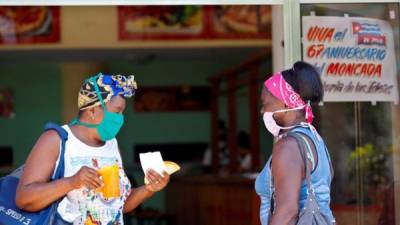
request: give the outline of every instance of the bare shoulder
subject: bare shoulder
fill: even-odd
[[[57,155],[58,157],[60,142],[60,137],[58,133],[56,131],[52,130],[48,130],[41,135],[35,144],[33,148],[31,153],[42,152],[53,155]]]
[[[273,160],[272,161],[272,165],[273,169],[277,170],[282,169],[286,170],[290,168],[295,169],[300,169],[300,172],[303,166],[303,162],[299,151],[299,147],[295,138],[291,137],[285,137],[281,139],[274,145],[273,150],[272,156]]]
[[[53,130],[50,130],[45,132],[40,136],[35,144],[32,149],[26,161],[23,176],[21,177],[22,183],[29,183],[36,182],[45,181],[49,180],[53,171],[59,154],[60,138],[57,132]]]
[[[57,146],[60,142],[60,137],[58,133],[54,130],[49,130],[44,132],[43,132],[40,137],[39,136],[38,142],[42,142],[42,141],[47,143],[48,144],[57,144]]]
[[[297,157],[296,158],[297,154],[299,157],[300,155],[296,153],[299,153],[299,148],[296,139],[292,137],[289,136],[285,137],[284,137],[277,142],[275,144],[273,148],[273,156],[274,160],[282,158],[283,159],[287,158],[288,159],[292,159],[292,158],[296,159]]]

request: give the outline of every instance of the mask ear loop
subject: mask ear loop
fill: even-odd
[[[104,110],[105,109],[106,111],[106,108],[97,83],[97,79],[103,74],[101,73],[99,73],[99,74],[86,80],[84,83],[86,83],[90,82],[93,84],[97,95]],[[83,122],[80,121],[79,118],[75,118],[69,123],[72,125],[78,124],[83,125],[90,128],[95,128],[99,125],[97,124],[91,124]]]
[[[275,113],[289,112],[303,109],[304,108],[305,108],[304,104],[303,106],[300,106],[295,108],[283,109],[272,112]]]
[[[94,86],[96,93],[103,108],[105,108],[104,100],[103,99],[99,90],[99,88],[97,82],[97,78],[98,78],[103,75],[100,73],[94,77],[90,78],[89,78],[88,82],[92,82]]]

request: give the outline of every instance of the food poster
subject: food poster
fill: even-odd
[[[254,5],[250,6],[242,6],[238,5],[232,6],[199,6],[192,5],[188,6],[122,6],[118,7],[119,27],[119,40],[149,40],[200,39],[262,39],[271,38],[271,7]]]
[[[204,30],[204,12],[202,6],[189,5],[191,6],[122,6],[118,7],[119,23],[119,39],[122,40],[149,39],[189,39],[201,37]]]
[[[34,6],[2,6],[0,9],[0,44],[40,43],[56,43],[60,41],[60,7]]]
[[[260,38],[271,38],[271,6],[249,5],[244,6],[236,5],[231,5],[229,6],[214,6],[212,16],[212,32],[214,38]]]

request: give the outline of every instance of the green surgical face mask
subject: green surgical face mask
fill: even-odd
[[[91,124],[79,121],[78,117],[71,122],[72,125],[77,124],[87,127],[92,128],[96,128],[101,140],[103,141],[107,141],[112,139],[116,136],[123,125],[124,121],[124,117],[123,114],[113,112],[109,112],[106,108],[106,107],[101,95],[96,81],[97,77],[92,77],[94,78],[90,78],[87,82],[91,82],[94,83],[94,88],[95,86],[96,93],[101,103],[104,114],[103,119],[100,124]]]

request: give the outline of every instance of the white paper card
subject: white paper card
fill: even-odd
[[[166,172],[166,168],[160,152],[149,152],[147,153],[141,153],[139,156],[142,168],[145,174],[150,169],[152,169],[161,175],[162,175],[165,170]]]

